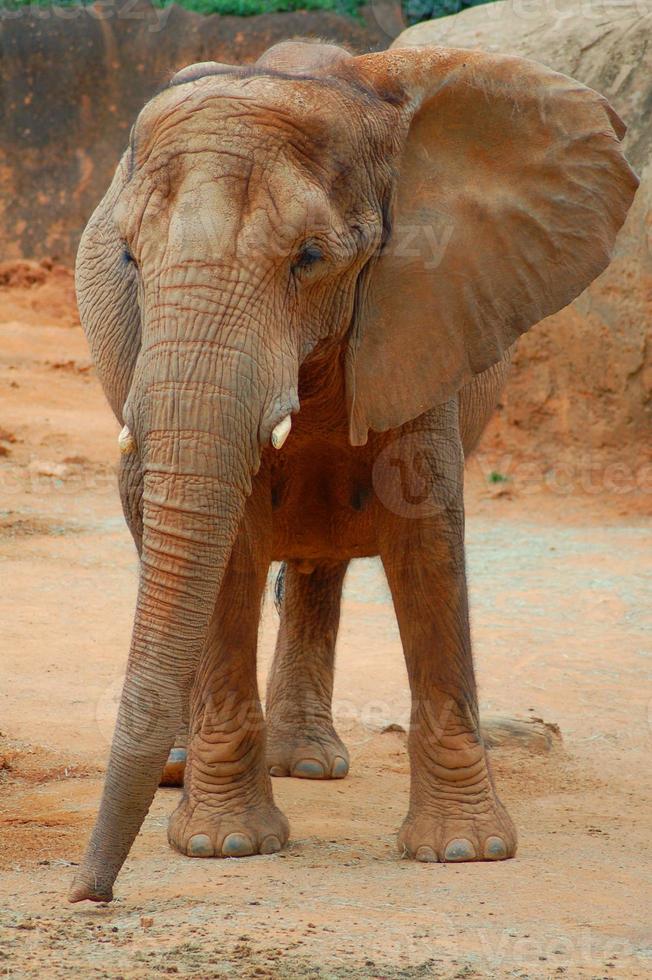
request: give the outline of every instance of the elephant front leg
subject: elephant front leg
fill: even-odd
[[[277,852],[288,841],[289,823],[274,803],[265,752],[265,726],[256,682],[256,650],[261,598],[268,564],[254,562],[238,542],[232,556],[213,619],[209,638],[195,682],[191,698],[186,770],[182,800],[170,819],[168,833],[169,843],[183,854],[194,857],[236,857]]]
[[[408,743],[411,771],[409,811],[398,836],[400,852],[421,861],[473,861],[512,858],[516,849],[516,831],[496,793],[480,732],[470,637],[464,557],[464,519],[462,493],[462,460],[459,446],[439,443],[424,432],[418,467],[425,493],[410,496],[408,506],[386,511],[382,521],[382,557],[396,610],[412,695],[411,723]]]
[[[319,565],[306,575],[297,562],[287,562],[285,576],[285,589],[275,656],[267,688],[268,766],[272,775],[319,779],[342,778],[349,772],[348,751],[334,729],[331,704],[332,700],[336,638],[339,624],[341,592],[348,562]]]

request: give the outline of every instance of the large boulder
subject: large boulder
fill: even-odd
[[[518,342],[512,376],[486,445],[536,452],[552,459],[563,448],[626,450],[633,441],[649,448],[652,408],[652,257],[649,240],[652,191],[652,13],[643,13],[644,5],[636,0],[556,0],[552,4],[510,0],[481,6],[444,19],[419,24],[401,33],[392,46],[442,45],[520,55],[538,61],[579,80],[606,95],[629,127],[624,145],[629,160],[642,177],[642,183],[619,239],[613,264],[570,307],[543,322]],[[630,487],[638,473],[629,474]]]

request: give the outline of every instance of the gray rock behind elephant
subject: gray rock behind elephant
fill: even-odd
[[[648,443],[652,389],[652,335],[649,302],[652,261],[648,241],[647,219],[652,201],[652,112],[652,14],[643,3],[608,0],[557,0],[540,4],[516,3],[509,0],[477,7],[451,17],[419,24],[401,33],[392,47],[437,44],[524,56],[572,76],[606,96],[629,126],[624,144],[629,160],[642,176],[641,187],[619,239],[613,264],[568,308],[519,341],[512,377],[494,430],[498,447],[533,449],[553,460],[561,447],[582,448],[586,451]],[[623,479],[623,489],[634,489],[646,479],[643,468],[637,464]],[[577,463],[576,484],[583,480],[582,462]]]

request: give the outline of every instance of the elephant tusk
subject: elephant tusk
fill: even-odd
[[[118,437],[118,444],[121,454],[130,454],[136,451],[136,443],[128,427],[124,425]]]
[[[272,445],[275,449],[280,450],[284,444],[290,432],[292,423],[291,415],[287,415],[281,422],[279,422],[273,430],[271,436],[271,441]]]

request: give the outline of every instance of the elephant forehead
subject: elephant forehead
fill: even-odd
[[[346,154],[369,145],[379,128],[371,123],[368,99],[335,79],[291,78],[265,74],[242,77],[225,74],[208,76],[165,90],[143,108],[134,128],[133,139],[136,165],[143,163],[152,153],[186,145],[188,149],[194,149],[193,143],[200,142],[207,149],[247,147],[253,149],[289,148],[309,159],[317,159],[326,166],[330,154]]]

